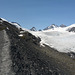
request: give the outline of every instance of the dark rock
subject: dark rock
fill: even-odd
[[[64,27],[66,27],[66,25],[62,24],[59,26],[63,28]]]
[[[68,31],[71,32],[75,32],[75,27],[71,27],[73,28],[69,28]]]
[[[37,31],[35,27],[33,27],[29,30],[33,31]]]

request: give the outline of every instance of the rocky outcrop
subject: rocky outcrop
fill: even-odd
[[[63,28],[64,27],[66,27],[66,25],[62,24],[59,26]]]
[[[33,31],[37,31],[35,27],[33,27],[29,30]]]
[[[40,44],[40,40],[42,39],[38,38],[37,38],[27,31],[26,31],[22,34],[23,36],[21,37],[19,36],[22,29],[20,30],[14,26],[9,23],[5,21],[2,21],[0,25],[5,26],[7,26],[1,30],[0,33],[1,37],[0,38],[0,65],[3,65],[3,67],[0,66],[0,74],[3,75],[75,75],[75,60],[71,58],[65,53],[61,53],[52,48],[49,47],[45,45],[45,47],[42,47]],[[3,52],[5,53],[2,53]]]
[[[53,29],[59,27],[57,25],[53,24],[49,26],[42,30],[44,30]]]
[[[75,27],[71,27],[73,28],[69,28],[68,31],[71,32],[75,32]]]

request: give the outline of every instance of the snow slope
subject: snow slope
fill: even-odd
[[[43,44],[46,44],[51,47],[54,48],[60,52],[66,52],[64,53],[71,52],[75,52],[75,33],[71,32],[68,32],[67,29],[73,27],[75,27],[75,24],[72,25],[64,28],[59,27],[54,29],[55,30],[48,29],[50,30],[40,31],[36,31],[38,32],[31,31],[32,34],[38,37],[40,37],[42,41],[39,43]]]

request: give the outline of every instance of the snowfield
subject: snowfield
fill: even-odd
[[[60,27],[52,29],[42,31],[38,31],[34,32],[35,31],[30,31],[31,33],[37,37],[40,37],[41,38],[41,42],[40,42],[42,45],[45,44],[53,48],[54,48],[60,52],[66,52],[64,53],[71,52],[75,52],[75,33],[73,32],[68,32],[67,30],[70,28],[75,27],[75,24],[72,25],[64,28],[62,28]]]

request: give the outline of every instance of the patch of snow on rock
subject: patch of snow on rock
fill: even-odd
[[[19,29],[22,27],[20,26],[16,23],[9,22],[11,23],[11,24],[15,26]]]

